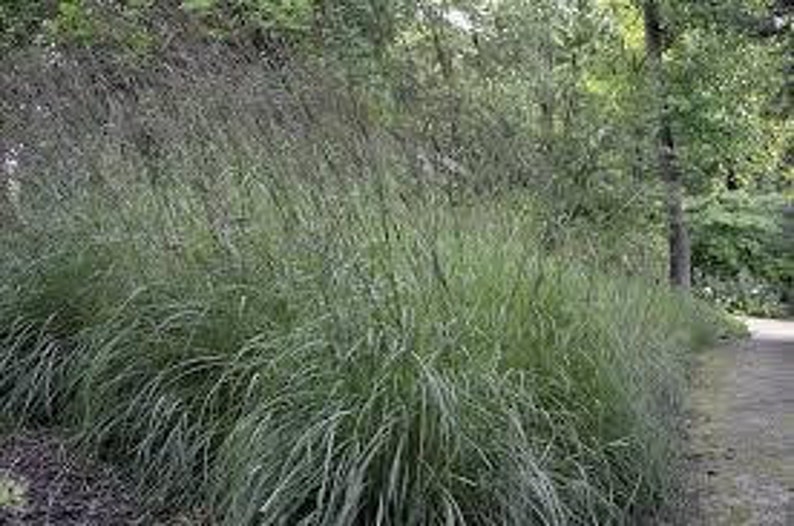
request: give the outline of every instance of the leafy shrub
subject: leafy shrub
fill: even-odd
[[[794,253],[791,249],[791,216],[785,213],[786,201],[780,194],[754,195],[744,191],[734,191],[711,196],[694,201],[690,209],[692,224],[693,250],[693,265],[695,269],[695,284],[701,295],[728,308],[751,314],[768,315],[784,315],[791,301],[794,282]]]
[[[722,279],[714,276],[695,274],[695,280],[697,284],[696,293],[701,297],[730,312],[739,312],[768,317],[783,317],[787,315],[787,311],[781,300],[780,291],[767,283],[758,280],[746,272],[741,272],[738,276],[732,279]]]

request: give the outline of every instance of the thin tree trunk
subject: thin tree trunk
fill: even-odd
[[[14,222],[14,217],[13,208],[9,193],[8,177],[4,172],[2,167],[0,164],[0,228],[8,227],[10,225]]]
[[[542,152],[545,159],[546,168],[551,176],[553,169],[554,125],[556,109],[554,69],[555,65],[555,54],[553,34],[553,12],[547,7],[542,11],[541,20],[542,26],[540,32],[537,51],[540,69],[540,76],[537,96],[539,101],[540,115],[540,140]]]
[[[540,121],[542,146],[545,155],[550,166],[553,152],[555,105],[554,69],[555,61],[553,45],[551,35],[552,28],[548,27],[548,33],[544,38],[540,52],[543,66],[540,94],[541,123]]]
[[[14,228],[20,226],[20,182],[14,178],[12,170],[8,168],[5,161],[5,157],[0,152],[0,229],[7,228]]]
[[[643,4],[646,50],[650,78],[652,84],[656,124],[656,141],[658,169],[665,182],[667,190],[668,239],[669,247],[669,279],[673,286],[688,289],[691,284],[691,250],[683,206],[684,188],[666,101],[666,91],[662,58],[664,47],[658,0],[644,0]]]

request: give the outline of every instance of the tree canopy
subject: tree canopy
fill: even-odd
[[[748,1],[702,2],[690,0],[532,0],[186,0],[182,1],[4,0],[0,7],[0,48],[9,55],[32,46],[80,56],[81,50],[101,51],[114,68],[140,68],[160,61],[177,60],[187,46],[222,46],[243,59],[265,61],[277,68],[295,62],[320,64],[324,75],[334,75],[357,95],[369,119],[414,142],[454,169],[474,192],[508,186],[531,187],[547,193],[552,206],[550,225],[577,219],[615,223],[628,220],[659,224],[664,209],[654,147],[659,111],[675,145],[675,162],[687,195],[695,198],[743,188],[753,193],[790,193],[794,174],[792,167],[792,8],[786,1]],[[662,93],[649,74],[644,17],[650,4],[658,6],[660,69],[664,86]]]

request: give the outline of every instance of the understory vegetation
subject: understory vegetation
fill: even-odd
[[[794,210],[783,195],[769,191],[761,192],[734,191],[720,193],[694,200],[691,207],[693,233],[695,241],[693,263],[697,273],[696,280],[698,293],[706,299],[731,311],[770,317],[784,317],[794,315],[794,242]]]
[[[374,3],[339,2],[249,2],[119,3],[64,2],[0,9],[4,30],[0,78],[4,165],[0,209],[0,418],[10,428],[56,428],[127,473],[152,516],[185,515],[224,525],[518,525],[630,524],[648,520],[679,496],[682,400],[692,353],[734,330],[722,313],[685,289],[668,286],[665,191],[653,169],[657,118],[646,110],[653,89],[642,71],[642,12],[630,3],[579,2],[574,10],[551,1],[536,9],[515,1],[446,11],[436,2]],[[694,238],[696,268],[733,279],[731,248]],[[746,122],[774,137],[771,153],[745,172],[750,180],[778,169],[788,130],[775,119],[760,122]],[[707,32],[694,31],[683,48],[672,92],[715,44]],[[692,138],[680,157],[696,171],[718,163]],[[756,45],[746,44],[747,61],[774,70]],[[775,257],[767,279],[791,284]],[[708,235],[720,226],[707,216],[695,226]],[[731,106],[715,97],[698,108]],[[678,106],[676,118],[694,117]]]
[[[643,277],[620,277],[595,239],[572,234],[550,247],[542,203],[526,191],[475,193],[413,178],[408,160],[393,139],[351,124],[338,134],[338,115],[311,108],[317,123],[291,135],[283,128],[308,124],[303,118],[261,123],[245,113],[247,99],[234,102],[217,86],[189,97],[160,94],[152,115],[170,135],[156,166],[139,155],[120,153],[119,136],[83,137],[66,176],[53,164],[23,215],[24,228],[3,235],[0,388],[3,414],[26,426],[55,425],[74,431],[85,445],[128,467],[153,506],[207,507],[226,524],[560,524],[620,521],[654,507],[671,488],[677,448],[677,415],[688,352],[711,341],[719,329],[717,318],[697,302]],[[45,134],[58,135],[61,125],[53,114]],[[273,101],[288,91],[269,91],[261,100]],[[591,264],[574,253],[593,252]]]
[[[116,210],[99,213],[92,202],[90,226],[78,218],[26,240],[6,239],[0,319],[4,328],[0,384],[3,413],[26,425],[59,425],[76,432],[85,444],[130,468],[146,497],[163,506],[209,506],[225,523],[390,524],[551,524],[620,522],[659,503],[671,486],[678,445],[677,414],[688,351],[713,340],[716,322],[706,309],[663,288],[612,278],[539,254],[526,210],[514,205],[491,215],[473,207],[435,203],[418,217],[358,202],[370,189],[356,189],[364,195],[333,197],[333,210],[317,211],[316,202],[292,194],[280,204],[256,191],[258,212],[249,232],[236,237],[237,254],[232,258],[192,224],[182,225],[183,243],[174,254],[156,240],[154,225],[134,224],[137,236],[129,235]],[[151,211],[158,205],[145,199],[135,204]]]

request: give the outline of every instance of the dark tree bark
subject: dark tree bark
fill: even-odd
[[[19,204],[18,185],[15,189],[15,182],[18,183],[13,177],[13,169],[10,165],[10,160],[16,157],[15,153],[7,141],[0,137],[0,230],[3,229],[18,226],[19,222],[18,206]]]
[[[19,207],[19,196],[15,193],[19,190],[14,188],[14,180],[8,174],[4,173],[2,164],[0,166],[0,229],[9,228],[14,228],[20,226]]]
[[[0,229],[8,225],[13,217],[12,212],[12,205],[8,193],[8,184],[7,177],[3,170],[2,166],[0,166]]]
[[[691,250],[683,206],[684,188],[666,101],[666,90],[662,58],[664,47],[664,36],[658,0],[643,0],[645,38],[646,42],[647,65],[652,86],[656,124],[656,142],[658,170],[666,185],[667,191],[667,206],[669,257],[669,277],[671,285],[688,290],[691,284]]]
[[[538,96],[540,103],[540,133],[542,152],[543,150],[549,176],[553,171],[554,126],[556,109],[554,71],[556,61],[552,15],[551,11],[543,9],[542,20],[543,27],[537,51],[540,61],[540,82]]]

